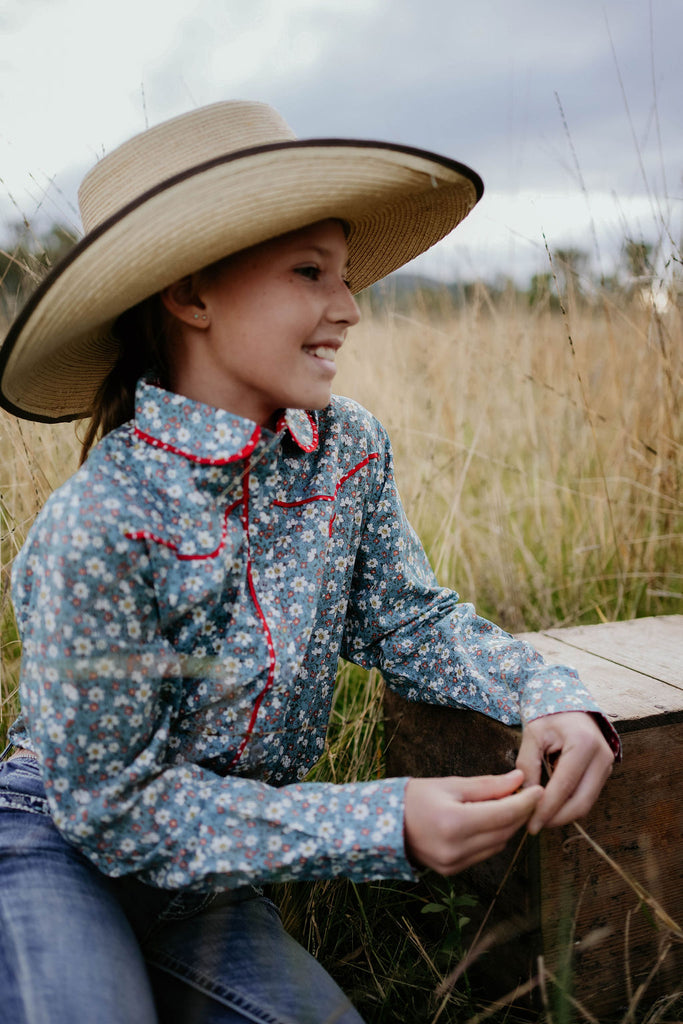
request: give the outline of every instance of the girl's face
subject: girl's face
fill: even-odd
[[[359,321],[359,311],[345,281],[347,247],[343,230],[338,221],[326,220],[234,254],[207,272],[186,278],[161,292],[164,305],[180,322],[179,336],[171,341],[169,356],[171,388],[179,393],[273,428],[282,408],[320,409],[329,404],[336,357],[349,327]]]

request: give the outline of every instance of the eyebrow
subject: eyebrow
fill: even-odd
[[[334,251],[323,246],[314,243],[308,244],[302,244],[300,251],[303,253],[306,252],[313,252],[324,258],[331,258],[335,255]],[[348,258],[344,263],[343,272],[346,273],[348,266]]]
[[[301,247],[301,251],[312,251],[324,257],[329,257],[333,255],[332,250],[316,244],[303,244]]]

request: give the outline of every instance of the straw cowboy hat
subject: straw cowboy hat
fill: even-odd
[[[246,102],[217,103],[167,121],[130,139],[98,162],[86,176],[78,193],[85,236],[40,284],[12,326],[0,350],[0,404],[15,415],[41,421],[61,421],[89,415],[96,392],[116,360],[117,348],[108,331],[120,313],[180,278],[234,252],[323,219],[338,218],[348,223],[349,283],[354,294],[403,265],[448,234],[472,209],[484,190],[478,174],[453,160],[414,148],[373,141],[341,139],[297,139],[279,115],[266,104]]]

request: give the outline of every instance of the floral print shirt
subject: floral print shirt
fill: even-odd
[[[40,755],[52,816],[59,830],[109,876],[136,873],[141,880],[163,888],[219,889],[266,881],[344,876],[358,880],[413,877],[403,844],[404,778],[335,785],[302,781],[323,751],[339,656],[381,671],[388,685],[409,699],[476,709],[509,724],[564,710],[598,710],[573,670],[546,666],[534,650],[481,618],[453,592],[439,587],[401,505],[394,480],[390,445],[381,425],[357,403],[337,397],[322,412],[287,411],[275,432],[141,381],[134,420],[103,438],[80,470],[47,501],[14,565],[13,594],[23,645],[20,716],[11,739]]]

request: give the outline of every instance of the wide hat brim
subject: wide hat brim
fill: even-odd
[[[338,218],[348,223],[348,279],[355,294],[402,266],[442,239],[469,213],[484,192],[480,176],[462,164],[420,149],[364,140],[315,139],[288,141],[244,149],[214,158],[163,180],[93,228],[42,281],[11,327],[0,351],[0,404],[18,417],[54,423],[89,416],[97,391],[117,358],[117,347],[107,333],[120,313],[175,281],[234,252],[326,218]]]

